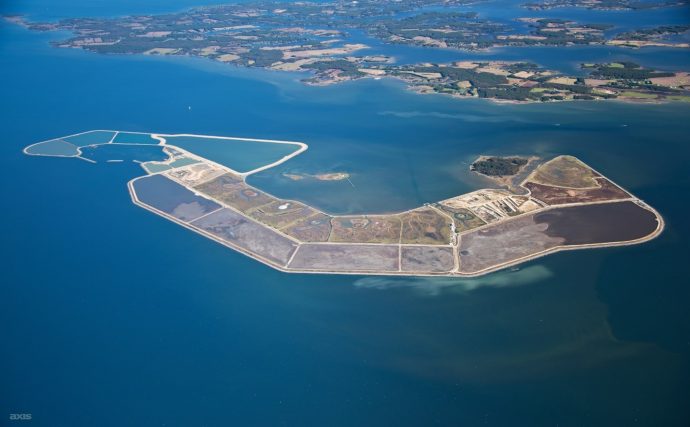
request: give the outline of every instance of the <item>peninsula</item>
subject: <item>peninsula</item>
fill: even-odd
[[[403,212],[372,215],[333,215],[298,201],[279,198],[246,183],[248,176],[286,162],[308,149],[306,144],[298,142],[197,135],[174,135],[100,130],[81,133],[34,144],[23,149],[29,155],[77,158],[93,162],[88,153],[105,146],[157,145],[167,156],[166,160],[141,163],[146,175],[131,180],[128,185],[132,201],[137,205],[280,271],[302,273],[398,275],[407,276],[477,276],[518,264],[558,251],[642,243],[659,235],[663,229],[663,218],[650,206],[576,158],[569,156],[559,156],[549,160],[518,157],[481,157],[474,163],[475,172],[493,177],[511,178],[519,183],[478,190]],[[196,145],[217,144],[273,144],[277,150],[267,164],[249,164],[241,171],[194,153]]]

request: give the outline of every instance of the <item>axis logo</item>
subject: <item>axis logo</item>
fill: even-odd
[[[9,414],[9,420],[14,421],[28,421],[32,420],[32,414],[24,413],[12,413],[14,414]]]

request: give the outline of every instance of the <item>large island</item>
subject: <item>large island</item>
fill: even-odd
[[[106,146],[156,145],[166,153],[168,159],[141,163],[147,174],[129,181],[128,186],[133,203],[280,271],[303,273],[401,275],[406,276],[476,276],[519,264],[557,251],[642,243],[659,235],[663,229],[663,219],[654,209],[576,158],[562,155],[546,161],[530,157],[479,157],[473,167],[493,188],[481,189],[403,212],[371,215],[333,215],[298,201],[278,198],[247,183],[246,177],[288,161],[308,148],[306,144],[298,142],[189,135],[152,134],[114,131],[91,131],[33,144],[23,151],[30,155],[68,157],[92,161],[84,152]],[[194,153],[196,146],[219,143],[272,144],[281,149],[276,160],[266,164],[247,164],[245,171],[239,171]]]

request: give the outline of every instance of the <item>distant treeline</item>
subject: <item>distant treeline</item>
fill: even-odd
[[[645,41],[667,35],[675,35],[690,31],[690,25],[671,25],[669,26],[660,26],[652,28],[635,30],[635,31],[626,32],[618,34],[615,38],[617,40],[634,40]]]
[[[675,74],[671,72],[661,72],[642,68],[637,64],[629,62],[620,62],[613,64],[605,64],[583,65],[583,68],[594,68],[590,75],[595,78],[612,79],[637,80],[644,80],[657,77],[673,77]]]

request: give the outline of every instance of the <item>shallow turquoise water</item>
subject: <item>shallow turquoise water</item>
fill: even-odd
[[[92,145],[109,143],[112,140],[116,133],[113,131],[89,130],[82,133],[76,135],[61,137],[61,139],[79,147],[82,147]]]
[[[31,146],[27,146],[25,150],[27,154],[36,155],[65,156],[77,156],[79,153],[78,147],[65,141],[59,139],[55,139],[39,143]]]
[[[284,144],[238,140],[217,139],[213,138],[182,136],[166,136],[166,144],[176,146],[230,168],[238,172],[248,172],[275,162],[301,148],[295,144]],[[214,135],[218,136],[232,136],[230,135]]]
[[[690,355],[687,272],[690,232],[687,216],[690,179],[687,169],[690,106],[682,104],[639,106],[617,103],[510,106],[410,94],[391,81],[370,81],[325,88],[302,87],[290,74],[250,72],[200,61],[96,56],[82,52],[49,48],[49,34],[29,33],[2,23],[0,27],[0,79],[7,84],[0,102],[3,140],[0,146],[6,177],[0,184],[7,203],[1,211],[3,275],[0,287],[0,374],[3,379],[0,414],[33,413],[32,426],[216,425],[615,425],[684,426],[689,424]],[[477,279],[410,279],[355,276],[287,275],[270,269],[131,204],[125,183],[143,170],[121,151],[103,152],[96,165],[76,159],[29,157],[20,152],[27,144],[89,129],[121,129],[307,141],[311,149],[278,168],[252,177],[250,182],[283,197],[298,197],[335,212],[392,211],[457,194],[484,184],[467,173],[468,162],[481,153],[575,154],[648,202],[663,214],[668,228],[660,238],[640,246],[562,253],[526,264],[518,272],[501,272]],[[92,14],[96,3],[73,1],[63,9],[44,2],[11,5],[13,9],[46,15]],[[353,182],[287,182],[279,174],[292,169],[308,173],[347,170]],[[147,8],[126,2],[96,14],[138,12]],[[159,147],[138,147],[137,158],[154,159],[161,155]],[[148,5],[159,11],[185,7],[186,3]],[[127,160],[121,163],[105,163],[106,158]]]
[[[160,146],[146,145],[130,146],[132,145],[101,145],[94,147],[81,147],[82,157],[98,162],[106,162],[110,160],[120,160],[130,162],[162,161],[167,159],[168,155],[164,153]],[[144,176],[144,169],[139,169],[140,174]]]
[[[119,132],[116,136],[113,142],[119,143],[136,144],[159,144],[160,141],[152,138],[150,134],[144,134],[124,132]]]

